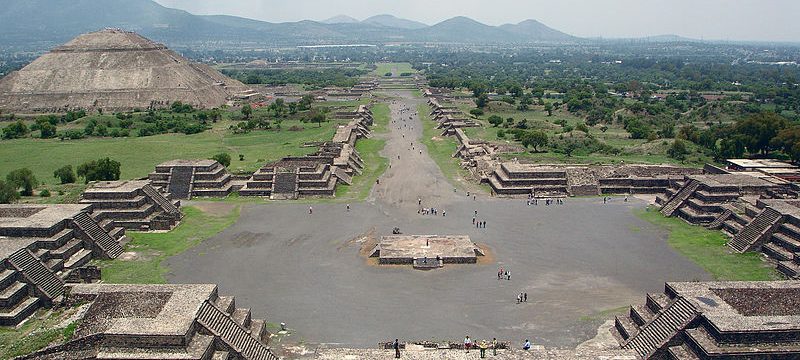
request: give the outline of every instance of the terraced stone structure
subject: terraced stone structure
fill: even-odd
[[[130,285],[76,284],[68,287],[64,301],[65,306],[79,306],[83,307],[73,338],[68,342],[52,346],[23,357],[21,359],[60,359],[67,360],[90,359],[179,359],[196,360],[221,359],[278,360],[268,346],[269,337],[264,320],[253,319],[249,309],[236,308],[234,297],[219,296],[217,285]]]
[[[225,197],[235,190],[233,179],[224,166],[215,160],[172,160],[156,166],[155,171],[148,176],[152,185],[161,191],[170,194],[173,199],[190,199],[194,197]]]
[[[628,314],[616,317],[615,326],[611,330],[623,349],[633,350],[641,359],[795,359],[800,357],[800,307],[798,303],[800,292],[800,281],[774,281],[770,282],[692,282],[666,283],[664,294],[648,294],[644,305],[633,305]]]
[[[169,230],[176,226],[183,216],[179,209],[180,201],[171,201],[168,194],[164,194],[153,188],[148,180],[137,180],[135,181],[123,181],[99,182],[95,183],[82,194],[80,203],[92,205],[95,219],[103,221],[108,220],[113,221],[116,225],[131,230],[141,231],[160,230]]]
[[[425,269],[441,267],[445,264],[476,264],[479,256],[484,256],[483,251],[466,236],[414,235],[393,235],[382,237],[379,243],[371,252],[370,257],[378,258],[381,265],[412,265],[416,268]]]
[[[41,307],[49,307],[64,294],[64,283],[68,281],[80,281],[87,278],[98,278],[95,270],[83,267],[93,258],[110,259],[118,257],[122,252],[121,242],[126,241],[123,228],[117,227],[110,221],[98,221],[91,214],[92,206],[87,204],[65,205],[0,205],[0,326],[15,326]]]
[[[692,223],[718,227],[726,221],[731,222],[732,229],[736,229],[729,215],[739,212],[739,207],[747,207],[747,199],[756,199],[762,197],[771,197],[779,194],[792,192],[789,182],[761,173],[740,172],[739,173],[696,175],[686,176],[683,180],[673,182],[666,192],[656,198],[657,204],[661,205],[661,213],[666,216],[678,216]]]
[[[351,120],[347,125],[339,126],[331,142],[312,144],[319,147],[317,152],[311,155],[300,157],[287,157],[276,162],[265,165],[246,181],[244,187],[238,190],[241,196],[254,196],[269,197],[276,200],[292,200],[302,197],[325,196],[334,196],[337,184],[352,184],[352,177],[362,174],[365,164],[355,148],[357,140],[371,137],[370,127],[373,123],[372,114],[368,107],[362,105],[354,112],[336,116],[348,116]]]
[[[82,35],[65,44],[52,50],[20,70],[0,79],[0,109],[9,112],[56,112],[74,109],[117,111],[166,107],[176,101],[202,108],[218,107],[227,103],[238,93],[247,90],[242,83],[226,77],[208,66],[191,62],[160,44],[155,43],[134,33],[115,29],[108,29]]]
[[[687,169],[678,167],[649,165],[611,165],[605,166],[583,165],[563,165],[527,164],[515,162],[504,162],[495,166],[491,174],[483,178],[483,183],[488,183],[497,195],[523,195],[532,194],[537,197],[568,196],[588,196],[604,194],[653,194],[662,193],[677,181],[683,179],[685,173],[702,172],[698,169]]]

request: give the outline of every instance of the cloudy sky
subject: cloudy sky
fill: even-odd
[[[389,14],[431,24],[456,16],[463,15],[491,25],[514,23],[527,19],[536,19],[551,27],[574,35],[586,37],[638,37],[652,35],[675,34],[687,37],[720,40],[760,40],[800,42],[800,0],[492,0],[279,0],[155,0],[165,6],[183,9],[196,14],[227,14],[274,22],[296,21],[305,19],[320,20],[343,14],[360,19],[379,14]]]

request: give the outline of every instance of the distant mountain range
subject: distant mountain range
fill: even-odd
[[[151,0],[5,0],[0,12],[0,46],[19,46],[45,49],[65,42],[80,34],[111,27],[135,31],[154,40],[173,46],[226,43],[260,45],[299,45],[407,42],[467,43],[523,43],[580,41],[580,39],[548,27],[534,20],[528,20],[518,24],[509,24],[497,27],[486,25],[465,17],[456,17],[431,26],[425,24],[388,15],[379,15],[360,21],[343,15],[320,22],[306,20],[297,22],[273,23],[225,15],[203,16],[165,7]]]

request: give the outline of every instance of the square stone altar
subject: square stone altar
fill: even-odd
[[[477,263],[477,257],[484,255],[480,248],[472,242],[469,236],[457,235],[393,235],[382,237],[379,243],[371,253],[371,257],[379,257],[379,264],[386,265],[392,264],[397,265],[412,265],[416,268],[435,268],[447,263],[452,264]]]

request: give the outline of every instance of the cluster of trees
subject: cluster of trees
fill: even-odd
[[[223,70],[224,74],[247,84],[261,84],[274,85],[301,84],[309,86],[319,88],[330,86],[347,87],[352,87],[358,83],[358,77],[367,73],[366,71],[352,68],[330,68],[317,70],[313,69],[272,70]]]
[[[53,176],[62,184],[70,184],[76,182],[78,176],[84,178],[86,183],[93,181],[110,181],[119,180],[121,164],[118,162],[109,158],[103,158],[94,161],[90,161],[80,165],[77,170],[77,176],[71,165],[66,165],[54,171]],[[13,171],[6,175],[5,181],[0,180],[0,203],[7,204],[19,200],[21,196],[33,196],[35,188],[41,185],[39,181],[31,170],[27,168],[22,168]],[[49,190],[45,189],[40,192],[41,196],[45,197],[50,196]]]
[[[235,133],[248,133],[254,130],[268,130],[272,129],[281,130],[281,124],[284,119],[291,118],[306,122],[317,123],[320,127],[322,122],[326,121],[325,113],[327,109],[312,110],[312,106],[314,102],[314,95],[307,94],[302,97],[296,102],[287,102],[283,99],[279,98],[267,107],[260,111],[255,111],[250,104],[244,104],[241,109],[241,121],[235,125],[231,125],[230,129]]]

